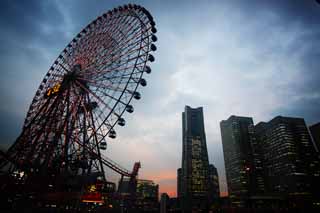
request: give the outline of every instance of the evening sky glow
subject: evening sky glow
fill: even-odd
[[[153,73],[145,77],[148,83],[147,88],[140,88],[142,99],[133,103],[136,112],[126,115],[127,124],[125,128],[117,127],[118,138],[109,142],[106,155],[126,168],[131,169],[135,161],[141,161],[142,165],[139,177],[153,180],[160,185],[160,192],[166,192],[172,196],[176,196],[176,171],[181,165],[182,139],[181,114],[186,104],[192,107],[203,106],[209,159],[219,170],[221,192],[226,193],[225,176],[219,122],[233,114],[253,117],[255,123],[269,120],[278,115],[298,117],[304,117],[308,125],[320,121],[319,59],[320,55],[320,6],[311,0],[272,0],[264,1],[234,0],[222,1],[218,0],[206,1],[151,1],[132,1],[147,8],[154,17],[158,31],[158,51],[154,54],[156,59],[152,67]],[[110,9],[129,2],[123,1],[4,1],[0,3],[1,12],[0,61],[2,66],[0,88],[1,101],[0,110],[0,129],[1,147],[7,148],[19,134],[25,116],[36,90],[50,66],[64,47],[81,29],[98,16]],[[107,176],[112,180],[117,180],[117,176],[108,171]]]

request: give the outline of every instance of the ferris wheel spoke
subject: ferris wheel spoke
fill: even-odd
[[[145,55],[139,55],[132,58],[130,58],[126,60],[125,60],[123,64],[125,64],[129,63],[138,59],[142,56],[143,58],[143,56],[147,56],[147,54],[143,54]],[[99,64],[99,66],[106,64],[108,61],[104,61],[103,63]],[[120,58],[120,57],[121,56],[117,57]]]
[[[70,70],[66,68],[63,64],[59,63],[60,67],[67,72],[72,72]]]
[[[39,123],[39,126],[42,126],[42,128],[37,128],[36,131],[38,131],[34,134],[38,135],[30,141],[30,143],[31,149],[27,158],[28,159],[32,159],[33,152],[34,154],[36,149],[37,151],[38,149],[38,153],[43,153],[47,145],[47,142],[49,135],[47,131],[42,131],[47,129],[51,130],[51,132],[54,127],[53,126],[55,123],[55,118],[57,118],[57,114],[59,110],[60,102],[58,102],[57,105],[57,107],[51,107],[51,109],[46,117],[43,118],[45,119],[41,119],[42,123]],[[41,160],[42,155],[41,154],[37,156],[37,159]],[[39,141],[39,140],[43,135],[43,139]],[[40,143],[41,141],[42,143],[42,144]],[[53,119],[48,119],[51,118]],[[51,113],[51,117],[50,115]]]
[[[108,54],[109,56],[104,55],[100,55],[101,58],[106,58],[98,64],[96,63],[89,64],[86,69],[83,70],[86,71],[87,71],[93,68],[94,67],[99,67],[99,66],[107,64],[113,62],[118,61],[121,57],[122,56],[126,55],[124,54],[130,55],[130,51],[134,52],[133,51],[134,46],[135,47],[134,45],[131,49],[129,48],[120,49],[114,52],[115,53]],[[127,49],[127,52],[124,52],[122,51],[126,49]],[[139,48],[134,51],[140,50],[140,48]],[[119,55],[116,54],[120,53],[119,54]]]
[[[92,36],[92,34],[90,35],[91,37],[96,35],[96,34],[95,32]],[[93,50],[91,48],[88,50]],[[87,36],[88,38],[89,40],[89,36]],[[92,39],[91,38],[91,40],[92,40]]]
[[[107,104],[99,97],[93,92],[88,88],[86,88],[83,84],[78,81],[76,81],[76,85],[77,84],[83,89],[87,92],[91,94],[94,98],[104,105],[104,106],[110,110],[110,112],[112,112],[112,108]],[[118,116],[120,115],[117,115],[114,111],[113,113]]]
[[[125,41],[126,45],[122,45],[123,47],[115,51],[116,55],[118,53],[122,53],[122,54],[119,55],[121,56],[127,54],[129,54],[131,50],[131,53],[135,46],[136,46],[140,43],[138,42],[140,41],[130,42],[134,40],[133,39],[136,39],[141,35],[139,34],[137,35],[135,36],[137,37],[132,38],[132,39],[123,41],[124,43]],[[112,54],[110,55],[109,53],[109,57],[106,57],[107,60],[111,60],[110,59],[112,55]],[[103,55],[101,57],[103,58],[107,55]],[[125,50],[127,50],[127,51],[123,53],[124,49]],[[117,59],[120,57],[118,56],[119,57],[115,59]],[[139,47],[138,51],[140,49]],[[107,52],[106,54],[108,54]]]
[[[129,52],[125,53],[120,54],[122,55],[109,54],[111,55],[108,57],[104,57],[104,55],[101,56],[101,58],[105,58],[104,60],[98,63],[95,62],[88,65],[85,70],[82,71],[84,72],[93,68],[98,68],[104,65],[109,64],[110,64],[117,61],[118,60],[123,56],[126,54],[131,53]]]
[[[99,133],[99,136],[103,136],[107,134],[109,131],[110,130],[112,129],[112,125],[110,124],[109,120],[106,120],[104,121],[105,118],[104,113],[105,115],[104,111],[100,110],[99,111],[100,111],[98,115],[97,112],[97,111],[93,111],[93,116],[95,119],[97,125],[95,125],[96,130],[94,131],[97,133]],[[105,133],[104,131],[103,133],[102,128],[97,128],[97,126],[99,127],[104,126],[108,129]],[[89,138],[94,137],[95,137],[92,133],[89,137]]]
[[[124,105],[125,107],[127,104],[128,103],[124,103],[120,98],[115,98],[115,97],[110,95],[103,91],[98,89],[98,91],[104,95],[105,96],[111,99]]]
[[[130,77],[131,76],[135,74],[140,74],[144,72],[140,70],[135,71],[134,73],[130,73],[119,75],[114,75],[110,77],[104,76],[102,75],[94,77],[94,78],[95,81],[100,80],[104,81],[106,80],[110,82],[114,82],[111,80],[119,79],[119,78],[123,80],[124,79],[129,79]]]
[[[110,84],[107,85],[101,82],[100,83],[97,81],[92,80],[83,78],[79,78],[82,80],[85,80],[87,84],[88,83],[91,87],[92,86],[99,88],[103,88],[112,90],[118,92],[126,92],[132,94],[135,92],[133,91],[122,87],[116,86],[112,86],[114,85]]]
[[[109,73],[114,72],[120,73],[121,76],[121,72],[134,69],[135,68],[143,68],[144,66],[144,62],[140,62],[135,65],[128,66],[126,67],[122,67],[120,68],[116,67],[108,69],[102,69],[100,70],[94,69],[94,71],[84,73],[84,76],[89,77],[89,76],[93,76],[93,78],[97,78],[102,75]]]
[[[121,50],[127,48],[125,47],[127,46],[122,44],[125,42],[128,44],[130,42],[127,42],[131,40],[124,40],[124,38],[122,42],[124,42],[122,43],[119,43],[124,46]],[[141,34],[140,32],[139,34],[138,34],[133,38],[138,38]],[[140,27],[135,28],[137,29]],[[104,56],[103,54],[102,58]],[[120,41],[121,41],[121,40],[120,39]],[[138,42],[138,41],[137,40],[137,42]],[[119,46],[120,46],[120,45],[119,44]]]
[[[70,109],[70,115],[67,114],[66,117],[67,123],[66,121],[65,132],[65,142],[63,146],[63,151],[66,164],[68,164],[68,162],[67,158],[68,154],[69,138],[70,138],[69,136],[73,131],[74,126],[78,110],[79,110],[79,103],[81,103],[83,96],[76,96],[76,98],[73,102]],[[69,115],[70,117],[70,122],[69,119]],[[70,123],[70,126],[67,125]],[[67,105],[67,109],[69,108]],[[68,109],[67,113],[69,111]],[[68,167],[68,165],[65,166]],[[70,90],[69,92],[71,92]],[[71,88],[70,89],[71,91]]]

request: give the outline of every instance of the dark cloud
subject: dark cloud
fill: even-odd
[[[26,108],[31,101],[37,85],[48,68],[50,63],[43,52],[49,50],[53,52],[64,44],[59,40],[65,36],[63,32],[64,18],[56,6],[53,1],[15,1],[5,0],[0,2],[0,61],[1,65],[0,94],[1,102],[0,111],[1,129],[0,135],[2,144],[8,144],[12,143],[19,133],[25,114]]]
[[[304,118],[308,126],[309,125],[316,123],[320,121],[320,112],[319,108],[320,104],[320,93],[319,93],[312,95],[312,93],[304,94],[303,92],[304,95],[297,98],[297,100],[292,103],[284,108],[282,108],[278,110],[273,112],[274,117],[278,115],[293,117],[299,117]]]
[[[1,112],[0,132],[1,139],[0,140],[0,149],[5,149],[9,148],[9,147],[13,141],[12,141],[14,137],[19,135],[20,134],[22,118],[18,116],[15,114],[8,114]]]
[[[319,20],[319,15],[320,5],[314,0],[265,0],[261,1],[245,0],[238,1],[230,1],[242,10],[247,12],[251,17],[255,17],[264,18],[259,16],[259,14],[267,12],[273,13],[281,17],[283,21],[288,24],[293,23],[299,23],[303,25],[308,28],[315,28],[320,25]]]
[[[46,26],[52,26],[57,27],[65,22],[60,12],[55,5],[54,1],[39,1],[35,0],[25,1],[15,1],[5,0],[0,2],[0,15],[1,37],[2,41],[13,43],[20,43],[22,47],[30,42],[49,42],[53,38],[59,36],[59,32],[46,33],[42,28]]]

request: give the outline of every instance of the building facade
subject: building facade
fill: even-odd
[[[219,182],[219,178],[218,174],[217,169],[213,164],[210,164],[209,167],[209,203],[212,204],[217,204],[217,202],[219,199],[220,195]]]
[[[280,195],[291,200],[293,199],[303,201],[303,200],[310,201],[319,194],[319,177],[320,173],[319,168],[319,157],[313,144],[306,125],[304,119],[300,118],[278,116],[268,122],[261,122],[255,126],[255,130],[259,143],[263,144],[263,152],[264,167],[266,175],[266,188],[268,193],[274,195]]]
[[[161,194],[160,203],[160,213],[167,213],[169,208],[169,199],[170,199],[167,193],[163,193]]]
[[[320,122],[318,123],[317,123],[309,127],[310,132],[313,139],[315,145],[318,152],[320,152]]]
[[[265,186],[263,175],[263,170],[262,161],[260,153],[260,148],[255,137],[253,121],[251,117],[242,117],[233,115],[226,120],[221,121],[220,124],[222,141],[224,157],[226,172],[228,191],[232,205],[239,207],[245,207],[253,196],[264,192]]]
[[[209,201],[210,193],[210,183],[209,164],[204,124],[203,111],[203,107],[196,108],[192,108],[186,105],[185,110],[182,114],[182,161],[181,170],[178,169],[178,195],[183,212],[189,212],[193,210],[204,210],[208,209],[210,205]]]
[[[313,143],[304,119],[288,117],[278,116],[267,122],[261,122],[254,126],[252,118],[248,117],[232,116],[228,119],[220,122],[221,132],[226,171],[228,190],[232,206],[245,207],[261,207],[271,206],[307,209],[319,204],[320,163],[319,156]]]
[[[159,189],[159,185],[155,183],[151,180],[147,180],[139,179],[137,180],[136,195],[136,207],[142,211],[154,212],[158,212],[159,211],[158,200]]]
[[[181,197],[182,182],[182,170],[180,167],[177,171],[177,197]]]

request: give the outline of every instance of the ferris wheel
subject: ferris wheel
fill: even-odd
[[[44,77],[31,103],[25,119],[22,132],[15,142],[6,153],[7,158],[12,162],[11,170],[22,168],[26,170],[59,173],[67,170],[79,174],[87,174],[95,172],[100,172],[104,175],[103,165],[107,159],[101,154],[101,150],[105,150],[107,145],[107,138],[116,138],[116,126],[122,126],[126,124],[124,117],[125,113],[131,113],[135,110],[131,103],[133,99],[140,99],[141,95],[137,90],[139,85],[146,86],[147,82],[143,77],[145,73],[149,74],[151,70],[147,63],[155,60],[151,52],[157,49],[153,42],[157,42],[155,23],[150,13],[144,7],[129,4],[111,10],[95,19],[77,34],[56,59]]]

